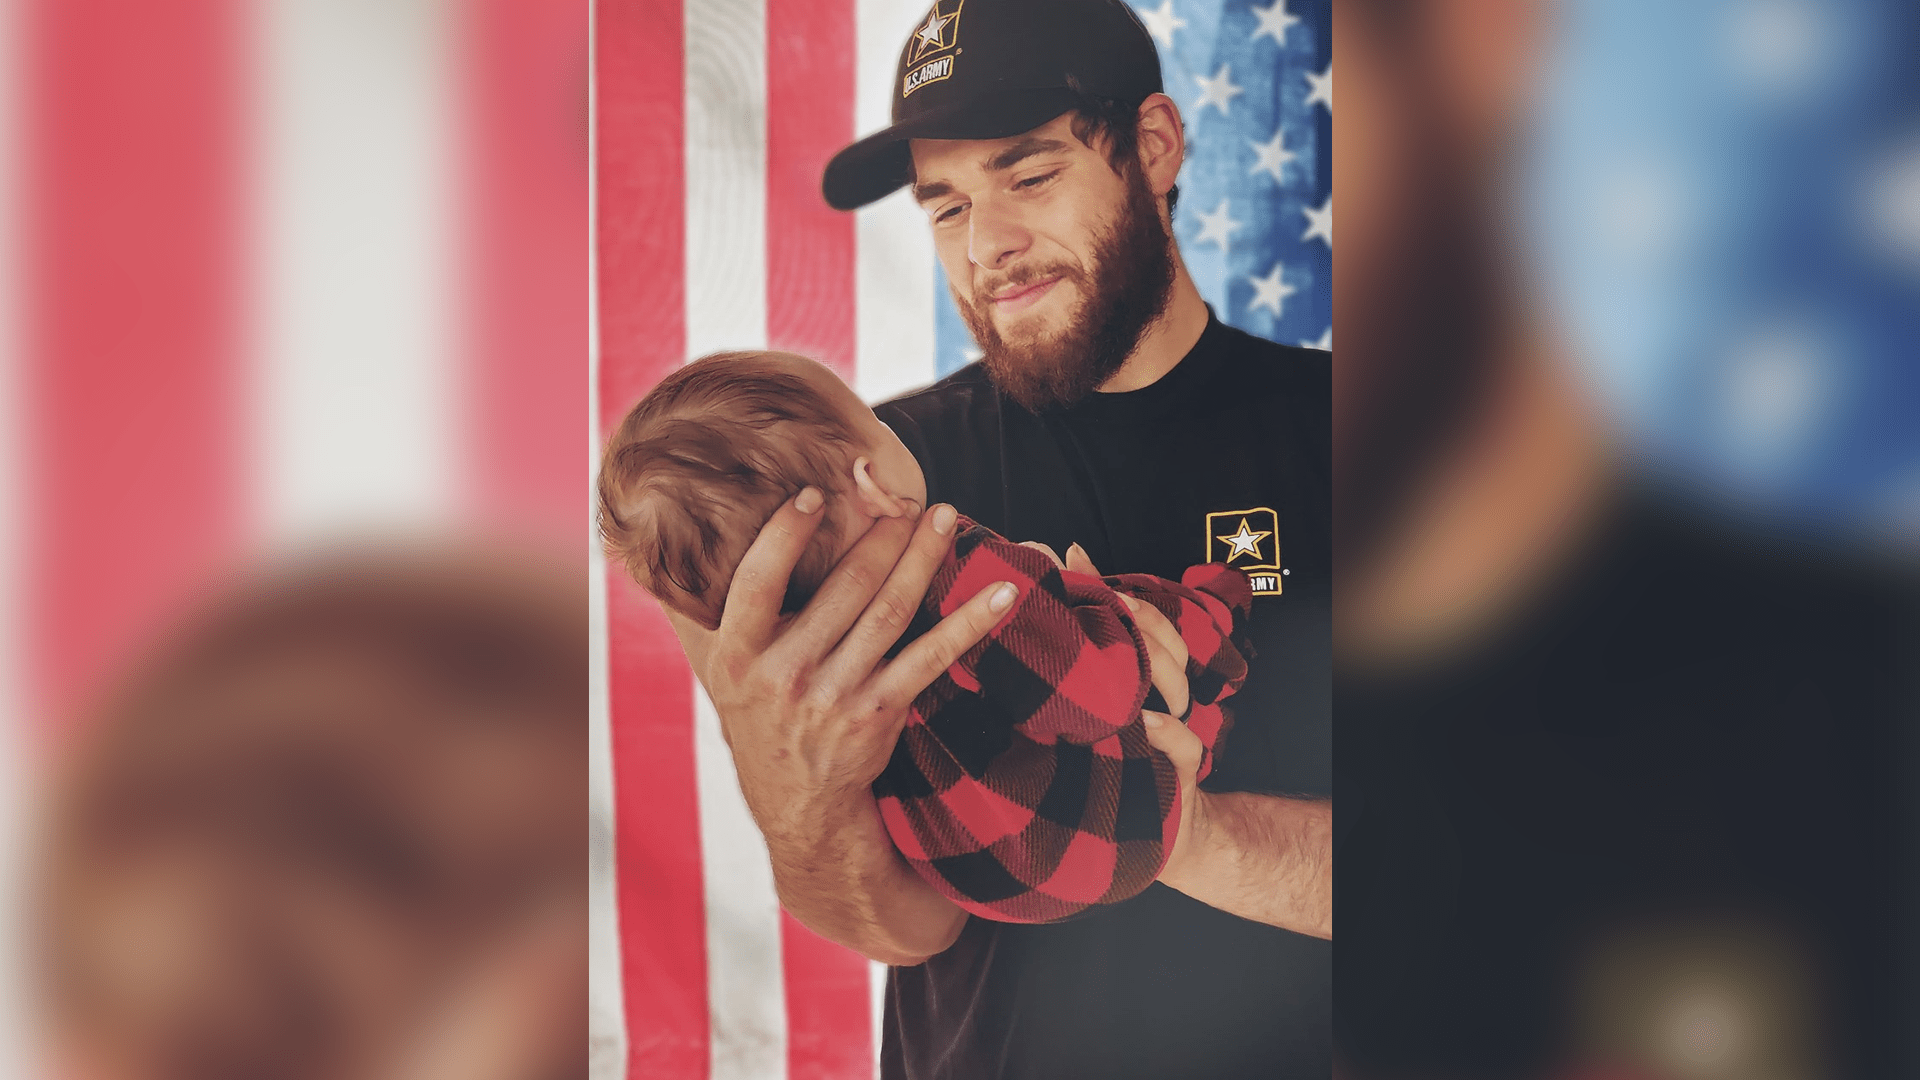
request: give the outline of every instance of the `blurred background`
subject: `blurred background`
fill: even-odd
[[[1916,287],[1920,285],[1920,78],[1910,60],[1916,25],[1911,6],[1874,0],[1725,0],[1676,6],[1627,1],[1558,3],[1540,53],[1532,123],[1511,211],[1522,220],[1539,293],[1634,458],[1700,498],[1854,544],[1912,545],[1920,535],[1920,371],[1913,365]]]
[[[431,948],[326,967],[314,955],[369,956],[448,916],[434,896],[562,896],[562,871],[526,854],[579,843],[536,785],[509,792],[488,761],[574,754],[561,731],[580,705],[528,673],[501,700],[529,724],[477,725],[446,670],[557,671],[551,601],[586,602],[609,649],[588,648],[594,884],[594,1075],[828,1074],[868,1055],[869,973],[792,937],[755,892],[731,910],[758,928],[716,954],[703,878],[752,864],[701,832],[729,827],[690,720],[698,708],[671,641],[617,581],[578,590],[592,428],[636,399],[663,365],[724,344],[782,343],[826,357],[878,400],[965,360],[911,207],[882,204],[847,222],[810,203],[824,156],[886,115],[875,94],[921,4],[543,3],[526,0],[10,0],[0,12],[0,866],[6,874],[0,1072],[18,1076],[577,1075],[581,1005],[557,989],[580,947],[522,902],[469,913]],[[1140,3],[1197,144],[1177,233],[1222,316],[1280,340],[1332,343],[1324,293],[1336,271],[1343,599],[1340,1036],[1351,1076],[1706,1077],[1912,1075],[1915,945],[1912,911],[1913,550],[1920,497],[1913,353],[1920,272],[1920,125],[1913,8],[1890,0],[1344,0],[1337,4]],[[247,801],[239,818],[366,827],[310,846],[216,829],[199,791]],[[293,912],[239,962],[189,932],[212,912]],[[367,876],[341,849],[383,851],[385,893],[352,884],[311,910],[287,900]],[[276,1001],[227,1033],[164,993],[185,1002]],[[397,761],[456,782],[408,807],[339,793],[426,791]],[[324,704],[301,692],[319,663],[360,696]],[[181,705],[210,695],[235,704],[202,729],[178,728]],[[277,668],[231,643],[279,621]],[[589,150],[589,19],[597,33],[599,146]],[[324,782],[272,770],[305,753],[338,766]],[[1328,177],[1340,176],[1344,255],[1333,265]],[[272,1054],[289,1029],[338,1056]],[[673,807],[714,815],[642,841]],[[1341,138],[1332,141],[1332,49],[1341,51]],[[397,700],[443,724],[380,725]],[[145,923],[99,897],[156,897]],[[598,246],[587,246],[589,171],[599,182]],[[741,235],[721,223],[740,215],[792,228]],[[48,996],[29,972],[94,980]],[[1274,124],[1211,141],[1227,119]]]
[[[1913,478],[1920,465],[1915,149],[1920,117],[1912,4],[1812,0],[1345,0],[1333,12],[1341,102],[1334,147],[1344,243],[1335,269],[1338,748],[1336,1026],[1344,1076],[1689,1080],[1913,1075],[1920,1062],[1910,1018],[1920,1006],[1920,845],[1920,644]]]
[[[526,0],[8,0],[0,15],[0,660],[6,929],[0,1074],[27,1077],[558,1076],[582,1074],[584,655],[588,15],[584,5]],[[448,685],[447,669],[478,671],[466,693]]]

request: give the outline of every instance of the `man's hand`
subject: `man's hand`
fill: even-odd
[[[952,943],[965,914],[911,872],[886,839],[870,789],[891,755],[911,701],[998,622],[1017,593],[1008,582],[989,586],[890,661],[883,658],[908,626],[952,540],[956,514],[945,505],[913,518],[880,518],[845,556],[805,610],[786,618],[780,612],[789,576],[821,522],[822,494],[809,487],[777,511],[758,535],[734,574],[719,628],[712,632],[669,613],[693,667],[712,700],[733,754],[747,805],[767,839],[782,902],[815,931],[887,963],[916,963]]]
[[[1175,847],[1157,880],[1204,903],[1251,920],[1326,939],[1332,939],[1331,802],[1243,792],[1216,793],[1199,790],[1194,781],[1201,755],[1201,740],[1176,719],[1151,712],[1145,716],[1149,742],[1170,757],[1179,778],[1181,815]]]
[[[1197,821],[1205,812],[1200,803],[1207,795],[1198,790],[1196,776],[1204,753],[1200,738],[1175,718],[1159,712],[1146,712],[1143,716],[1149,743],[1166,755],[1174,766],[1179,783],[1180,818],[1174,847],[1158,879],[1176,889],[1184,874],[1200,857],[1192,840]]]
[[[991,585],[890,663],[882,658],[906,629],[950,543],[955,517],[952,507],[940,506],[918,519],[881,519],[849,552],[805,610],[786,619],[779,614],[789,575],[822,520],[820,493],[809,487],[774,515],[751,546],[733,577],[720,626],[705,649],[701,675],[735,754],[747,803],[763,827],[780,825],[812,799],[866,789],[884,768],[913,699],[995,625],[1016,593],[1010,583]]]
[[[1048,545],[1039,541],[1022,541],[1019,546],[1030,548],[1044,554],[1059,568],[1063,570],[1069,569],[1057,553]]]
[[[1149,710],[1141,714],[1151,744],[1170,758],[1179,781],[1180,815],[1175,845],[1157,880],[1204,903],[1242,917],[1321,938],[1331,939],[1331,803],[1320,800],[1302,800],[1252,793],[1214,793],[1198,790],[1196,779],[1204,748],[1199,737],[1173,716]],[[1156,685],[1172,707],[1185,712],[1186,684],[1182,674],[1177,697],[1160,678],[1163,666],[1172,664],[1176,645],[1180,672],[1188,655],[1177,631],[1156,608],[1129,599],[1128,605],[1150,646]],[[1075,543],[1064,560],[1069,569],[1099,576],[1085,552]]]
[[[1186,644],[1172,624],[1156,609],[1124,594],[1119,594],[1119,598],[1132,615],[1146,645],[1150,663],[1150,681],[1175,713],[1185,713],[1189,694],[1185,672],[1189,656]],[[1028,542],[1026,546],[1035,547],[1053,557],[1065,569],[1095,577],[1101,576],[1079,544],[1071,545],[1064,563],[1049,548],[1037,542]],[[1151,711],[1143,709],[1143,716]]]

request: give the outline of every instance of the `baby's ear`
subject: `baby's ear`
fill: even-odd
[[[861,511],[874,518],[906,516],[907,512],[905,503],[882,489],[872,477],[870,460],[863,456],[856,459],[853,465],[855,491],[854,500]]]

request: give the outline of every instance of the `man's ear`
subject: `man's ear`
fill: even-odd
[[[908,516],[906,503],[882,489],[872,477],[870,459],[863,456],[856,459],[853,465],[854,499],[857,507],[864,513],[875,518]]]
[[[1138,153],[1143,172],[1154,195],[1163,198],[1175,184],[1184,160],[1184,130],[1177,106],[1165,93],[1156,93],[1146,98],[1140,106],[1138,128]]]

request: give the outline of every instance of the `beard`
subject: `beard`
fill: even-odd
[[[955,302],[983,355],[981,360],[996,388],[1032,412],[1075,404],[1113,377],[1133,352],[1147,328],[1163,314],[1171,298],[1175,272],[1171,238],[1159,215],[1157,202],[1137,161],[1128,160],[1125,171],[1126,195],[1113,220],[1096,240],[1088,266],[1063,261],[1023,264],[990,283],[976,280],[971,298],[952,285]],[[1015,342],[1005,340],[992,319],[990,294],[995,290],[1037,282],[1057,276],[1075,286],[1082,298],[1062,331]]]

